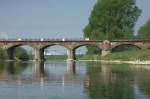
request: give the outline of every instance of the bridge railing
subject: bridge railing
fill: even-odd
[[[136,38],[129,38],[115,39],[91,39],[77,38],[70,38],[72,39],[68,38],[61,38],[63,39],[60,38],[56,39],[58,38],[51,39],[53,38],[31,38],[33,39],[29,38],[18,38],[14,39],[16,38],[10,39],[6,39],[0,38],[0,41],[80,41],[87,40],[85,41],[92,40],[90,41],[95,40],[111,40],[109,41],[115,40],[119,40],[117,41],[122,40],[150,40],[150,39]]]
[[[63,39],[57,38],[59,39],[55,38],[54,39],[50,38],[32,38],[34,39],[28,38],[18,38],[14,39],[16,38],[10,39],[4,39],[0,38],[0,41],[73,41],[86,40],[84,38],[80,38],[74,39],[70,38],[72,39],[66,38],[61,38]]]

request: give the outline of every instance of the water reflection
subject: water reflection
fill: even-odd
[[[46,76],[44,68],[44,62],[42,61],[37,61],[34,63],[33,70],[33,74],[32,75],[34,80],[37,81],[35,80],[40,81],[42,79],[43,79],[44,76]]]
[[[6,64],[3,66],[6,67],[6,70],[8,74],[12,74],[13,75],[22,73],[28,66],[30,64],[26,62],[23,63],[19,62],[10,61],[8,62],[3,63]],[[6,65],[7,66],[5,66],[5,65]]]
[[[33,68],[33,75],[32,75],[34,80],[39,81],[42,79],[44,82],[44,80],[53,81],[60,81],[64,82],[64,80],[68,81],[69,80],[74,80],[75,78],[76,69],[75,66],[76,68],[75,64],[76,65],[75,61],[67,61],[66,64],[68,66],[64,66],[65,68],[62,68],[63,66],[61,66],[62,64],[58,62],[59,63],[55,64],[52,62],[45,63],[41,61],[39,62],[35,62]],[[45,64],[49,64],[51,66],[45,66]],[[63,70],[63,74],[59,73],[62,71],[60,70]],[[59,64],[60,65],[60,69],[59,66]],[[57,70],[58,68],[58,72]]]
[[[113,64],[109,65],[103,64],[104,65],[99,64],[95,66],[95,65],[88,63],[87,66],[87,75],[84,82],[85,87],[86,91],[91,99],[146,99],[150,98],[150,97],[144,95],[145,93],[150,91],[149,81],[146,80],[150,80],[148,76],[150,73],[145,77],[143,78],[144,75],[140,75],[142,79],[143,80],[140,80],[138,75],[136,73],[140,74],[138,73],[140,72],[136,72],[137,68],[135,66],[133,71],[132,67],[133,69],[133,66],[129,66],[126,64],[116,65],[118,64],[112,65]],[[137,88],[140,87],[138,84],[143,85],[142,90],[140,90],[142,88]],[[141,84],[141,82],[142,81],[144,84]],[[143,90],[147,92],[141,91]],[[138,76],[138,80],[137,77],[137,75]],[[149,95],[148,93],[146,94]],[[141,71],[140,73],[142,73]],[[145,74],[145,71],[144,72]]]
[[[13,61],[5,63],[8,64],[6,66],[8,74],[15,74],[15,70],[14,63]]]
[[[63,79],[70,80],[74,80],[76,76],[76,62],[74,61],[67,61],[67,70],[63,78]]]
[[[150,78],[150,70],[148,65],[138,65],[116,64],[103,64],[99,62],[89,62],[63,61],[59,61],[37,62],[16,62],[10,61],[12,62],[0,62],[0,96],[2,99],[6,99],[11,97],[14,98],[18,97],[18,89],[20,96],[27,97],[23,99],[33,99],[29,96],[33,96],[39,99],[43,97],[46,99],[102,99],[149,99],[150,93],[150,84],[149,86]],[[1,94],[5,89],[5,95]],[[16,90],[11,92],[10,90]],[[28,91],[31,92],[32,93],[28,93]]]
[[[67,63],[67,72],[75,74],[76,70],[75,65],[76,67],[76,62],[71,60],[68,60]]]
[[[135,65],[135,67],[132,67],[132,69],[135,69],[134,72],[135,74],[136,86],[138,86],[137,90],[135,90],[139,93],[141,93],[145,95],[149,96],[150,99],[150,83],[149,85],[150,79],[150,65]],[[145,99],[147,99],[146,97]],[[136,69],[135,68],[136,66]]]

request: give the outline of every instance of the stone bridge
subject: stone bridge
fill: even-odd
[[[45,39],[39,40],[31,40],[25,39],[27,40],[18,39],[20,40],[0,40],[0,48],[6,49],[7,50],[8,58],[9,60],[13,60],[14,58],[13,52],[15,48],[22,45],[26,45],[31,46],[34,50],[34,59],[39,61],[40,60],[44,60],[44,49],[50,46],[58,45],[63,46],[67,49],[67,52],[68,60],[75,60],[75,50],[80,47],[82,46],[93,45],[94,45],[100,48],[101,50],[102,55],[105,55],[109,53],[114,48],[121,45],[132,45],[136,46],[140,48],[150,48],[150,40],[43,40]]]

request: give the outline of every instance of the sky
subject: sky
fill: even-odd
[[[83,29],[88,22],[88,18],[93,7],[96,2],[96,0],[0,0],[0,38],[48,38],[52,39],[53,38],[64,38],[79,39],[83,37]],[[137,0],[137,4],[142,10],[142,14],[139,19],[137,23],[135,28],[137,32],[139,27],[143,25],[150,17],[149,8],[150,10],[150,0]]]

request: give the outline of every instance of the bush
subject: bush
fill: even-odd
[[[5,50],[0,48],[0,60],[6,60],[7,58],[7,54]]]
[[[26,61],[24,60],[29,60],[29,56],[27,52],[24,48],[20,47],[16,47],[18,48],[15,48],[14,52],[14,56],[16,60],[21,60]]]
[[[107,60],[114,60],[129,61],[149,61],[150,59],[150,50],[146,49],[140,49],[142,50],[131,51],[127,51],[121,52],[111,53],[103,57],[102,58],[102,59]]]

